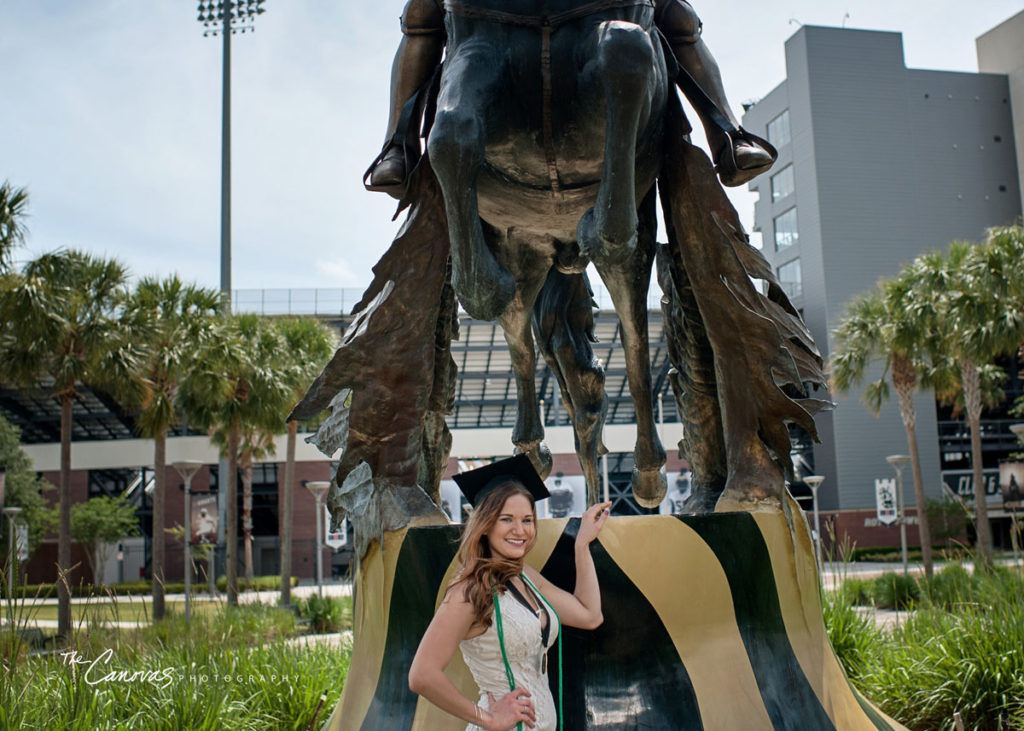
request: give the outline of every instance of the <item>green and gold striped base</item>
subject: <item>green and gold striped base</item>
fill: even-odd
[[[592,548],[601,584],[604,624],[595,631],[566,630],[564,650],[564,729],[785,729],[823,731],[827,729],[902,729],[853,690],[830,646],[823,623],[817,573],[806,523],[796,507],[793,531],[783,512],[731,513],[697,516],[612,517]],[[387,534],[383,547],[374,544],[361,565],[356,592],[354,649],[344,693],[326,729],[462,729],[466,726],[408,690],[407,673],[414,653],[449,580],[459,533],[457,525],[407,529]],[[538,542],[527,559],[551,581],[571,590],[574,579],[573,541],[579,519],[540,521]],[[470,675],[457,654],[447,673],[469,698],[478,695]],[[557,684],[556,662],[550,662],[552,684]]]

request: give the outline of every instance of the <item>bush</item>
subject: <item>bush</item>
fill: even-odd
[[[280,575],[255,576],[251,581],[244,577],[240,576],[238,578],[239,591],[251,590],[260,591],[274,591],[280,589],[281,579]],[[226,592],[227,588],[227,580],[226,576],[222,576],[217,579],[216,585],[220,592]],[[293,587],[298,585],[299,581],[298,577],[291,576],[291,584]]]
[[[339,632],[351,626],[351,602],[350,598],[321,597],[314,593],[304,600],[298,599],[297,608],[300,616],[310,621],[312,631],[318,633],[330,633]]]
[[[823,600],[824,622],[830,642],[847,674],[851,679],[859,677],[869,663],[871,657],[879,642],[879,633],[870,617],[858,613],[851,604],[843,590],[835,592],[826,592]]]
[[[924,600],[933,606],[947,610],[953,610],[961,603],[973,601],[974,595],[975,583],[970,573],[961,564],[950,564],[930,578],[922,579],[921,586]]]
[[[73,632],[70,645],[83,659],[95,660],[108,650],[112,653],[102,662],[103,674],[151,672],[157,681],[84,683],[82,672],[57,655],[17,659],[0,684],[0,728],[120,729],[125,728],[166,729],[232,729],[254,731],[307,728],[324,688],[330,692],[319,718],[322,723],[338,700],[348,670],[349,651],[322,644],[292,644],[283,638],[295,630],[295,615],[287,610],[259,605],[224,608],[213,616],[194,615],[189,625],[177,614],[156,626],[128,630],[86,627]]]
[[[838,599],[850,605],[859,605],[866,606],[871,604],[871,582],[867,579],[856,577],[850,577],[843,580],[838,589]]]
[[[968,728],[996,731],[1001,728],[1000,718],[1022,718],[1024,712],[1024,605],[1018,596],[1004,596],[998,604],[987,606],[961,604],[956,614],[933,607],[922,607],[896,630],[857,679],[859,688],[886,712],[913,729],[952,729],[953,712],[959,712]]]
[[[871,596],[874,604],[877,608],[902,610],[912,608],[920,596],[920,590],[914,578],[895,572],[886,572],[874,579],[871,585]]]

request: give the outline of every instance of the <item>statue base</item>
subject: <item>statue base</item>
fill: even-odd
[[[782,510],[689,516],[611,517],[592,549],[601,583],[604,624],[594,632],[567,628],[564,637],[564,728],[569,729],[879,729],[904,728],[869,704],[850,684],[826,637],[813,548],[807,524],[800,509],[790,500],[791,522]],[[420,640],[453,573],[459,526],[432,526],[390,532],[366,554],[358,573],[354,617],[355,642],[344,693],[325,729],[464,729],[466,725],[408,690],[407,672]],[[571,591],[574,579],[573,545],[578,519],[540,520],[537,543],[527,560],[553,582]],[[477,689],[458,652],[447,673],[467,697],[477,698]],[[549,660],[549,674],[557,703],[557,654]]]

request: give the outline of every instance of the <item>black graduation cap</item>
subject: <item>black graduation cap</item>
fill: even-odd
[[[535,500],[541,500],[550,497],[550,493],[534,468],[528,456],[523,453],[484,466],[476,469],[457,474],[453,478],[468,501],[475,507],[490,490],[499,485],[511,481],[520,483],[532,494]]]

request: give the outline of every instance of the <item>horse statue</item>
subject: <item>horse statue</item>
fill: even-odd
[[[691,512],[786,508],[784,478],[792,472],[788,423],[816,435],[812,414],[830,404],[810,396],[810,387],[825,384],[821,358],[808,331],[766,261],[750,244],[707,156],[689,142],[689,126],[670,82],[683,77],[654,26],[653,0],[520,0],[512,13],[501,0],[446,0],[447,55],[439,78],[406,108],[422,116],[427,142],[399,209],[411,207],[400,233],[380,262],[337,352],[289,418],[310,419],[328,407],[332,412],[312,439],[328,455],[343,450],[328,502],[337,525],[344,514],[354,518],[360,555],[374,538],[416,520],[447,521],[435,507],[452,439],[444,418],[454,398],[455,368],[448,345],[457,335],[456,297],[471,317],[500,322],[510,349],[519,400],[513,442],[546,477],[551,467],[533,382],[538,348],[558,380],[573,423],[590,502],[598,501],[598,460],[604,416],[603,368],[593,354],[591,297],[584,269],[592,262],[610,293],[620,321],[630,390],[638,422],[632,492],[642,506],[656,506],[665,495],[664,456],[654,418],[647,325],[647,293],[654,261],[662,289],[672,384],[685,432],[679,448],[691,467]],[[656,204],[660,195],[669,243],[656,244]]]

